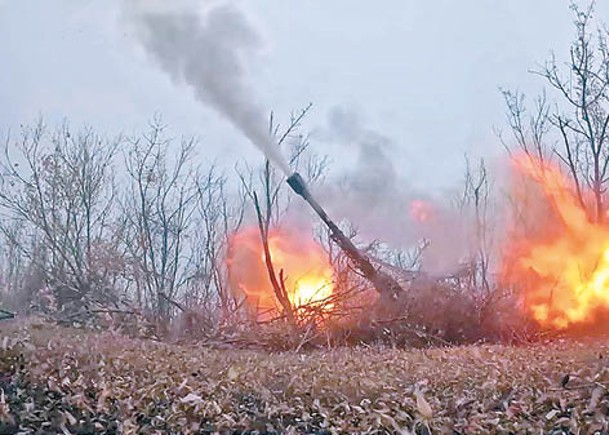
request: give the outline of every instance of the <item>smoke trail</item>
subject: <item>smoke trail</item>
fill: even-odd
[[[248,83],[246,57],[259,51],[261,47],[260,38],[241,11],[229,4],[215,5],[203,15],[182,1],[181,7],[150,7],[150,3],[131,1],[129,15],[135,25],[138,38],[148,52],[171,77],[175,82],[186,83],[192,87],[197,99],[215,109],[237,128],[272,161],[285,173],[289,173],[288,163],[268,133],[265,110],[256,102],[253,91]]]

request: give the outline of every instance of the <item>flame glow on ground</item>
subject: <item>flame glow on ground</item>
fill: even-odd
[[[536,187],[540,197],[528,202],[523,209],[524,220],[532,218],[537,221],[537,227],[513,236],[505,252],[503,276],[522,291],[525,310],[542,326],[562,330],[568,328],[592,324],[598,320],[598,315],[609,308],[609,227],[605,224],[598,224],[591,219],[575,193],[571,183],[556,166],[528,157],[515,158],[517,171],[534,183],[528,189]],[[584,198],[590,198],[591,192],[583,192]]]
[[[269,235],[269,247],[276,274],[283,269],[285,277],[285,286],[291,303],[296,308],[309,304],[323,304],[332,294],[334,289],[333,278],[334,272],[327,255],[319,244],[312,239],[296,232],[283,229],[273,229]],[[277,314],[280,306],[270,282],[265,262],[261,238],[257,227],[250,227],[236,233],[230,238],[227,260],[231,285],[246,297],[246,302],[250,308],[257,310],[260,318],[266,318]]]

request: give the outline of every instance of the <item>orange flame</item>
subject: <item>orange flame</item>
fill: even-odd
[[[515,158],[516,169],[533,181],[535,185],[525,187],[531,197],[532,187],[536,186],[542,196],[526,203],[523,212],[524,220],[532,218],[535,227],[514,235],[505,249],[503,278],[515,284],[523,291],[524,308],[542,326],[561,330],[592,323],[601,310],[609,310],[609,226],[593,222],[571,187],[570,183],[557,166],[526,156]],[[583,192],[585,203],[591,192]],[[520,221],[519,226],[526,226],[526,222]]]
[[[327,255],[318,243],[295,232],[282,229],[272,229],[269,235],[269,248],[276,274],[283,270],[287,295],[293,307],[297,309],[309,304],[317,304],[327,309],[331,304],[326,300],[333,295],[333,269]],[[257,311],[259,318],[268,318],[280,311],[280,306],[269,279],[260,234],[257,227],[250,227],[233,234],[230,239],[227,260],[230,282],[233,289],[243,294],[249,307]]]
[[[429,202],[419,199],[417,199],[410,202],[410,216],[412,220],[422,223],[426,223],[432,219],[434,215],[434,209],[433,205]]]

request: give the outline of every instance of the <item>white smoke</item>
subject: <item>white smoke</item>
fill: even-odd
[[[248,79],[249,75],[247,58],[258,53],[262,47],[261,39],[242,12],[232,4],[215,4],[205,11],[197,10],[195,2],[182,0],[178,1],[130,1],[128,9],[128,17],[135,26],[137,36],[146,50],[176,83],[186,83],[192,88],[197,99],[215,109],[238,129],[285,173],[289,173],[288,163],[278,147],[269,134],[266,111],[257,101]]]

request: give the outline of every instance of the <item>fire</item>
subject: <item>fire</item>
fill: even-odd
[[[284,274],[286,291],[291,304],[298,312],[298,308],[310,304],[318,304],[327,309],[331,304],[327,300],[332,296],[334,288],[333,280],[334,272],[327,255],[319,244],[310,238],[304,237],[296,232],[283,229],[273,229],[269,235],[269,248],[277,277],[282,269]],[[257,227],[250,227],[236,233],[230,238],[227,260],[230,281],[233,289],[243,294],[249,307],[256,310],[260,318],[268,318],[281,309],[269,279],[260,235]]]
[[[410,204],[410,216],[412,220],[422,223],[426,223],[432,219],[434,214],[434,209],[431,203],[423,200],[418,199],[414,200]]]
[[[527,218],[533,218],[533,227],[513,236],[505,252],[503,278],[515,284],[522,289],[524,306],[530,315],[542,326],[562,330],[568,328],[587,325],[593,322],[601,311],[609,309],[609,225],[597,223],[591,219],[574,192],[569,181],[556,166],[527,157],[520,157],[515,160],[517,170],[535,184],[526,188],[530,197],[531,188],[536,186],[541,197],[528,202],[523,209],[524,220],[518,224],[525,227]],[[585,203],[590,196],[590,192],[583,192]]]

